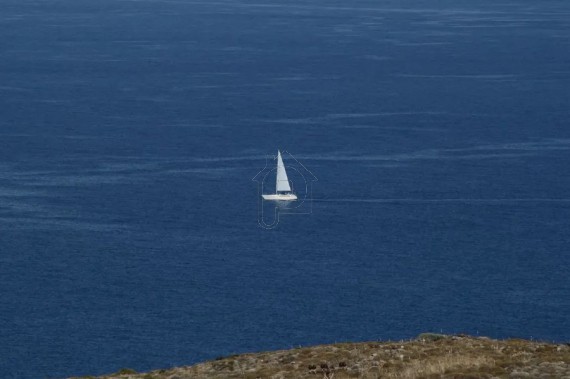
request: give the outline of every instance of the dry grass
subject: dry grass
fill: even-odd
[[[423,334],[417,339],[405,342],[385,342],[345,343],[254,354],[244,354],[184,367],[155,371],[144,374],[123,373],[100,377],[106,379],[233,379],[300,379],[304,378],[321,379],[345,379],[354,378],[371,379],[386,378],[390,379],[435,378],[570,378],[570,347],[566,344],[552,344],[520,340],[495,340],[462,336],[444,336],[432,334]]]
[[[443,375],[448,372],[455,372],[459,370],[465,370],[473,372],[478,372],[482,366],[492,367],[496,364],[492,359],[484,356],[480,357],[457,355],[450,355],[435,359],[419,360],[414,360],[401,370],[386,373],[382,377],[391,378],[398,378],[405,379]]]

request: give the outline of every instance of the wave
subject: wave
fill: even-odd
[[[350,203],[427,203],[431,204],[444,203],[476,203],[480,204],[523,203],[570,203],[570,198],[496,198],[492,199],[488,198],[457,198],[435,199],[405,198],[398,199],[390,198],[383,199],[377,198],[360,199],[352,198],[340,198],[338,199],[312,199],[312,201],[317,202]]]

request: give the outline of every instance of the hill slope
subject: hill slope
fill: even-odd
[[[115,374],[101,377],[107,379],[190,379],[209,378],[216,379],[295,378],[327,378],[331,379],[358,378],[563,378],[570,379],[570,344],[553,344],[514,339],[508,340],[494,340],[483,337],[479,338],[461,335],[448,336],[426,333],[411,341],[395,342],[342,343],[279,351],[237,355],[189,366],[138,374],[127,369]]]

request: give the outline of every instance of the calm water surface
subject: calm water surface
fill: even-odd
[[[406,339],[425,331],[570,341],[570,233],[570,3],[563,1],[408,1],[243,1],[1,0],[0,27],[0,376],[4,378],[51,378],[112,372],[124,367],[145,370],[193,363],[229,354],[349,340]],[[319,178],[313,185],[313,215],[282,216],[278,228],[266,231],[257,225],[257,188],[253,178],[277,148],[287,149]]]

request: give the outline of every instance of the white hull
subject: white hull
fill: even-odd
[[[289,193],[287,194],[263,194],[262,196],[264,200],[285,201],[293,201],[297,200],[297,196],[295,194]]]

